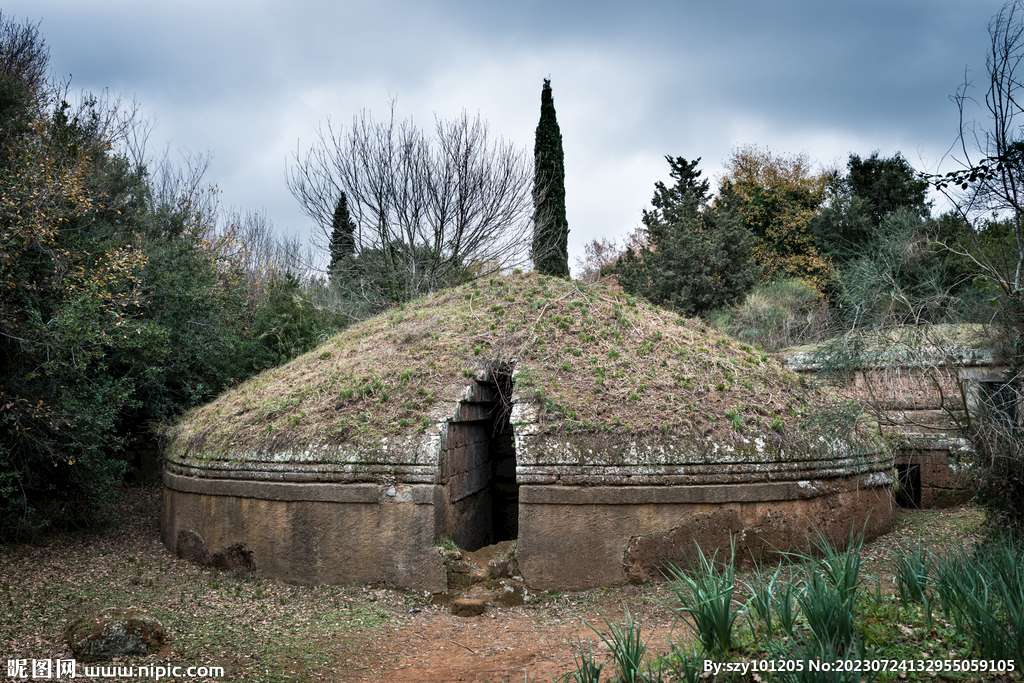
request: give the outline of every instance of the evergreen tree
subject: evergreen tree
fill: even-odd
[[[855,260],[875,252],[887,237],[881,223],[890,215],[901,209],[924,219],[930,218],[931,204],[927,199],[927,184],[918,178],[913,168],[899,152],[888,158],[881,157],[876,150],[867,159],[851,152],[847,166],[849,175],[832,177],[826,190],[827,200],[812,224],[812,231],[820,253],[840,268]]]
[[[535,154],[534,207],[534,233],[532,253],[536,271],[543,274],[567,278],[569,274],[567,249],[568,229],[565,210],[564,161],[561,136],[557,122],[549,78],[545,79],[542,90],[540,119],[536,131]]]
[[[638,251],[630,247],[616,264],[612,271],[625,291],[645,297],[651,302],[686,315],[693,315],[738,302],[759,280],[761,269],[750,259],[755,239],[732,212],[709,207],[708,181],[700,179],[701,172],[695,168],[700,159],[690,162],[683,158],[666,157],[676,184],[670,188],[658,181],[652,204],[653,210],[644,212],[642,220],[646,228],[647,244]]]
[[[330,257],[329,272],[333,275],[341,262],[346,258],[353,256],[355,249],[355,243],[354,239],[355,226],[351,219],[347,205],[347,196],[342,192],[335,209],[332,222],[332,228],[330,246]]]
[[[883,219],[900,208],[910,209],[924,219],[930,217],[930,203],[927,199],[927,183],[919,179],[915,170],[899,152],[888,158],[880,157],[876,150],[868,158],[863,159],[857,154],[851,153],[848,161],[848,182],[852,193],[866,202],[868,212],[876,225],[880,225]]]

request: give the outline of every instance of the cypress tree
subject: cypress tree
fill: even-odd
[[[536,130],[535,153],[534,205],[534,233],[532,254],[536,271],[548,275],[569,278],[567,247],[568,231],[565,208],[564,163],[562,140],[557,121],[549,78],[544,80],[541,99],[541,116]]]
[[[341,262],[346,258],[352,256],[355,250],[354,235],[355,227],[347,208],[347,197],[342,191],[333,216],[330,246],[330,257],[329,272],[333,275]]]

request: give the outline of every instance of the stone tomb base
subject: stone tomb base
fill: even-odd
[[[949,449],[937,448],[915,448],[898,451],[895,458],[898,486],[896,501],[900,506],[913,509],[947,508],[962,504],[970,500],[973,490],[969,477],[971,471],[965,466],[952,462]]]
[[[816,532],[843,547],[853,530],[869,539],[888,531],[894,518],[890,478],[878,474],[813,482],[777,482],[728,485],[659,486],[521,486],[519,490],[517,558],[525,583],[533,588],[578,590],[626,581],[658,579],[668,563],[687,568],[699,545],[706,555],[728,556],[731,540],[739,564],[780,550],[807,549]],[[175,553],[203,562],[223,556],[243,556],[261,574],[304,584],[347,584],[384,582],[396,586],[439,593],[447,589],[443,549],[437,545],[450,516],[444,486],[427,484],[291,483],[194,478],[166,473],[161,533],[164,544]]]

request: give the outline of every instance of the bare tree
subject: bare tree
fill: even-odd
[[[12,19],[5,17],[0,10],[0,73],[21,83],[32,93],[38,94],[45,87],[49,55],[49,51],[38,29],[39,21],[34,24],[28,21],[17,23]]]
[[[978,411],[977,419],[968,419],[964,429],[978,455],[975,461],[984,476],[989,499],[1003,501],[1004,509],[1021,524],[1024,496],[1024,402],[1024,209],[1024,84],[1020,70],[1024,59],[1024,0],[1010,0],[991,20],[988,27],[990,40],[983,103],[971,97],[972,82],[967,78],[953,98],[961,115],[954,159],[960,168],[942,175],[927,176],[928,181],[946,196],[969,227],[967,238],[956,244],[944,244],[945,248],[971,260],[983,274],[1002,315],[996,328],[1008,366],[1000,379],[972,399]],[[984,114],[978,119],[972,118],[968,110],[978,103]],[[988,222],[992,215],[1001,220],[1001,226]],[[970,403],[965,391],[963,403]]]
[[[960,114],[959,131],[955,147],[959,150],[952,158],[961,167],[944,175],[928,176],[929,181],[951,201],[957,211],[973,228],[970,232],[971,244],[944,246],[976,263],[1006,298],[1020,306],[1024,272],[1024,124],[1021,120],[1024,88],[1018,69],[1024,59],[1024,0],[1013,0],[1005,5],[989,23],[990,49],[986,59],[986,89],[983,102],[984,117],[980,120],[970,117],[969,110],[975,101],[971,95],[973,84],[968,78],[953,97]],[[1014,250],[1009,254],[1005,248],[993,249],[985,240],[982,222],[994,214],[1008,220],[1012,227]]]
[[[156,124],[150,119],[139,119],[136,124],[126,128],[120,139],[120,153],[139,171],[145,173],[148,185],[149,208],[158,221],[161,237],[173,237],[186,234],[223,267],[244,275],[248,295],[254,299],[264,296],[270,284],[290,274],[307,285],[311,284],[311,265],[313,256],[296,236],[282,237],[265,213],[221,207],[219,189],[205,178],[213,160],[212,154],[179,150],[177,156],[171,154],[168,146],[158,153],[151,152],[148,143]]]
[[[367,111],[354,118],[350,129],[336,128],[329,121],[318,130],[318,141],[304,154],[297,151],[287,175],[287,185],[305,212],[321,228],[315,243],[326,251],[329,245],[335,209],[343,191],[354,224],[355,253],[336,266],[332,280],[347,290],[347,295],[379,307],[480,276],[528,264],[532,224],[532,169],[529,155],[502,141],[490,142],[486,123],[465,114],[453,121],[437,120],[432,136],[416,127],[412,120],[395,121],[393,104],[389,120],[376,122]]]
[[[619,246],[615,240],[602,237],[600,240],[595,239],[584,246],[584,256],[576,258],[575,266],[577,275],[577,279],[589,284],[596,282],[602,278],[602,271],[614,265],[625,250]]]

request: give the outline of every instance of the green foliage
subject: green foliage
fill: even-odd
[[[753,145],[736,148],[726,163],[727,171],[721,182],[714,205],[717,211],[737,222],[752,233],[756,240],[752,250],[754,261],[762,268],[764,281],[785,278],[798,278],[810,281],[819,289],[824,289],[834,278],[831,263],[820,254],[813,235],[812,222],[824,200],[829,174],[812,172],[810,159],[804,154],[780,155]]]
[[[780,279],[756,286],[746,296],[742,302],[733,307],[709,311],[706,316],[710,322],[720,329],[741,340],[774,350],[795,346],[817,340],[828,330],[831,314],[823,295],[808,281],[796,279]]]
[[[768,634],[774,634],[773,624],[774,598],[777,585],[781,585],[780,575],[784,567],[780,564],[775,571],[769,576],[766,570],[755,562],[753,580],[745,583],[747,590],[750,594],[746,616],[749,623],[751,615],[755,615],[763,626],[763,630]],[[756,631],[755,625],[751,623],[751,631]]]
[[[568,231],[565,208],[564,159],[561,135],[557,121],[549,78],[544,80],[541,101],[541,115],[536,131],[535,154],[534,207],[534,233],[532,251],[535,269],[540,273],[551,276],[567,278],[569,274],[567,246]]]
[[[643,682],[642,661],[646,647],[641,634],[641,624],[635,620],[627,607],[625,613],[626,623],[622,626],[605,621],[609,631],[607,635],[588,625],[610,649],[615,666],[618,681],[622,683],[639,683]],[[595,667],[592,658],[582,661],[583,667],[578,667],[578,673],[581,677],[577,679],[581,681],[589,679],[581,678],[583,674],[594,675],[589,680],[596,681],[600,673],[600,666]]]
[[[862,328],[866,325],[919,325],[923,323],[950,323],[971,322],[976,319],[987,320],[991,315],[980,310],[978,292],[972,285],[976,272],[970,265],[937,244],[939,240],[954,244],[960,239],[964,226],[950,215],[937,221],[924,221],[911,211],[900,209],[886,218],[879,227],[874,246],[843,268],[838,292],[842,310],[850,326]]]
[[[838,549],[818,533],[810,552],[784,553],[788,560],[769,572],[755,563],[753,579],[745,585],[749,596],[744,611],[750,631],[741,626],[727,639],[716,635],[735,620],[736,611],[729,601],[735,584],[728,564],[718,565],[704,557],[689,573],[672,572],[670,588],[677,598],[669,607],[678,612],[684,609],[700,642],[682,646],[682,638],[670,635],[666,654],[653,657],[627,613],[626,628],[614,627],[612,636],[602,636],[618,663],[616,652],[643,652],[647,657],[642,680],[700,681],[706,656],[724,669],[713,674],[713,680],[823,681],[840,683],[907,678],[899,663],[915,659],[945,659],[975,667],[974,673],[937,672],[941,680],[986,680],[1011,666],[1019,667],[1024,651],[1024,549],[1019,538],[1002,535],[970,548],[936,549],[897,547],[889,552],[899,598],[883,590],[880,582],[872,594],[862,592],[862,539],[852,532],[845,550]],[[577,671],[564,680],[599,680],[600,669],[582,650],[584,668],[577,657]],[[820,666],[840,660],[896,662],[896,669]],[[774,662],[770,667],[742,674],[729,674],[724,668],[726,661],[737,665]],[[626,671],[639,671],[639,656],[635,656]],[[946,618],[932,619],[932,606]],[[713,651],[706,650],[709,642],[721,643]],[[588,678],[580,677],[585,670],[595,674]],[[922,671],[921,679],[936,675]]]
[[[812,231],[821,254],[839,266],[856,259],[876,248],[882,235],[878,229],[886,218],[899,210],[923,220],[930,218],[930,203],[927,199],[927,184],[918,178],[916,172],[899,152],[888,158],[882,158],[876,150],[867,159],[851,152],[847,165],[848,173],[845,177],[834,177],[828,185],[826,193],[829,197],[812,224]]]
[[[848,162],[848,183],[851,193],[864,201],[866,210],[874,224],[880,224],[884,218],[900,209],[908,209],[922,218],[930,217],[930,203],[927,199],[927,183],[919,179],[915,170],[899,152],[888,158],[880,157],[877,149],[866,160],[854,153],[850,154]]]
[[[804,588],[797,599],[811,634],[820,651],[840,656],[848,652],[855,643],[857,635],[856,619],[853,613],[844,602],[835,586],[829,584],[820,573],[812,571]]]
[[[906,608],[915,603],[923,606],[929,627],[932,621],[932,596],[931,585],[933,581],[935,562],[934,556],[927,548],[923,548],[920,539],[915,546],[901,546],[894,551],[891,558],[894,579],[901,602]]]
[[[913,361],[928,374],[933,374],[938,355],[952,351],[942,362],[953,366],[964,362],[943,334],[950,324],[977,323],[986,325],[985,339],[970,339],[967,344],[985,343],[997,357],[1009,359],[1005,381],[991,391],[979,387],[970,413],[953,412],[974,448],[972,458],[980,485],[980,499],[1008,520],[1020,522],[1024,508],[1024,440],[1019,422],[1015,417],[1021,393],[1021,357],[1020,315],[1013,296],[1006,296],[998,281],[1008,282],[1009,272],[995,278],[1000,263],[1008,269],[1014,267],[1014,229],[1007,221],[990,220],[973,227],[952,213],[936,219],[922,219],[917,211],[900,208],[883,219],[877,231],[874,246],[846,264],[835,295],[840,323],[852,331],[825,344],[817,355],[826,373],[838,376],[855,367],[891,362],[897,352],[901,365]]]
[[[604,664],[595,660],[592,646],[588,642],[587,651],[583,650],[582,641],[578,645],[578,654],[574,654],[575,671],[569,672],[562,680],[568,683],[575,681],[577,683],[599,683]]]
[[[126,470],[118,454],[130,438],[209,398],[230,384],[309,349],[332,321],[303,302],[303,285],[291,276],[254,283],[228,255],[239,247],[227,237],[213,235],[187,196],[156,199],[146,170],[113,152],[109,121],[115,116],[107,102],[86,95],[77,107],[47,99],[42,84],[13,80],[6,61],[0,71],[0,120],[12,122],[0,140],[0,173],[4,181],[0,212],[0,537],[26,538],[49,529],[91,526]],[[0,62],[17,57],[0,49]]]
[[[355,251],[355,226],[350,216],[347,204],[347,197],[343,191],[340,195],[333,217],[330,241],[330,260],[328,268],[328,272],[333,274],[343,260],[352,256]]]
[[[953,620],[959,629],[968,632],[974,650],[985,659],[1015,659],[1019,663],[1024,661],[1024,549],[1019,538],[1000,536],[970,553],[961,548],[933,558],[934,580],[924,587],[926,599],[934,600],[947,618]],[[929,590],[934,585],[934,594]]]
[[[753,236],[729,215],[709,208],[708,181],[700,179],[701,172],[695,169],[700,159],[690,162],[683,158],[667,157],[675,183],[671,188],[658,181],[652,201],[653,210],[644,212],[642,221],[646,227],[647,243],[637,251],[632,246],[621,256],[611,270],[625,291],[642,296],[653,303],[685,315],[693,315],[738,301],[758,280],[761,270],[750,260]]]
[[[665,663],[678,680],[684,683],[697,683],[703,674],[704,658],[702,650],[698,647],[693,645],[684,649],[679,643],[673,643],[670,648],[670,652]]]
[[[718,657],[730,651],[733,643],[733,628],[736,620],[745,608],[736,606],[733,595],[735,589],[734,566],[734,556],[726,562],[717,563],[717,553],[707,558],[698,544],[698,562],[688,573],[670,565],[666,573],[676,603],[672,607],[698,637],[706,652]]]
[[[850,192],[841,179],[836,187],[829,187],[835,192],[815,217],[811,225],[814,240],[823,257],[833,263],[841,265],[862,255],[866,249],[870,249],[876,242],[878,224],[872,220],[866,200]]]

